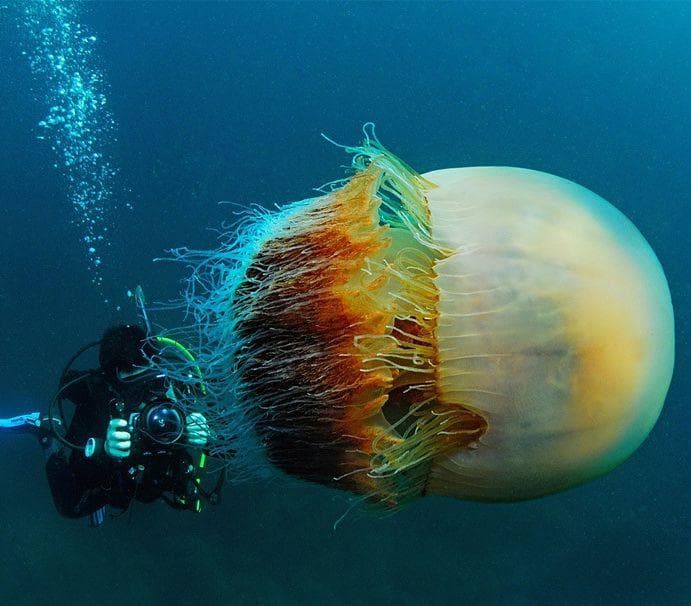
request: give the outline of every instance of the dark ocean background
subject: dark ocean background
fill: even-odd
[[[689,279],[691,163],[691,5],[687,3],[472,4],[416,3],[95,3],[82,6],[80,19],[97,38],[93,57],[104,73],[109,108],[118,126],[108,147],[118,174],[115,197],[134,206],[107,215],[110,245],[102,260],[103,289],[93,287],[80,228],[49,144],[36,138],[47,111],[41,81],[29,69],[17,16],[22,2],[1,2],[0,21],[0,417],[47,406],[68,356],[112,322],[137,320],[126,291],[141,283],[150,300],[168,300],[179,295],[185,267],[151,262],[173,246],[214,247],[219,224],[234,217],[224,201],[268,206],[314,195],[313,188],[344,175],[349,156],[320,137],[321,131],[342,143],[359,143],[363,123],[374,120],[381,141],[419,171],[473,165],[513,165],[547,171],[575,181],[602,195],[632,219],[657,253],[670,283],[677,323],[677,363],[664,411],[649,439],[621,468],[586,486],[531,502],[496,506],[429,497],[383,520],[357,512],[332,528],[349,506],[344,494],[288,479],[227,489],[222,504],[197,516],[171,511],[163,504],[134,506],[132,513],[93,531],[82,521],[62,520],[53,508],[38,447],[30,437],[0,436],[0,603],[15,606],[30,604],[282,604],[683,605],[691,603]]]

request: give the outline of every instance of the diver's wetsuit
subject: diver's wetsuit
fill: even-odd
[[[170,448],[144,448],[133,442],[133,453],[123,461],[112,459],[103,452],[87,459],[82,451],[62,446],[51,453],[46,462],[46,472],[56,508],[61,515],[70,518],[85,517],[107,504],[125,510],[133,499],[144,502],[162,498],[175,508],[186,508],[181,502],[194,481],[191,455],[182,447]],[[109,422],[113,416],[126,417],[162,394],[162,385],[155,380],[127,383],[109,380],[101,370],[70,371],[65,375],[62,386],[81,378],[64,389],[63,396],[74,403],[76,408],[65,438],[73,444],[84,445],[89,437],[104,439]],[[116,413],[115,404],[122,401],[126,407],[124,411]],[[143,465],[143,471],[137,469],[137,465]]]

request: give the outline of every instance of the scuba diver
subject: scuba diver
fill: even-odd
[[[196,411],[186,415],[176,403],[181,395],[192,396],[191,387],[178,385],[152,368],[150,361],[164,346],[176,348],[190,360],[192,355],[178,342],[164,337],[148,338],[144,329],[136,325],[119,325],[107,329],[101,339],[82,348],[71,358],[61,376],[57,393],[45,415],[36,412],[0,420],[0,427],[14,431],[36,433],[45,455],[48,482],[57,511],[66,518],[88,517],[92,527],[103,524],[108,506],[125,512],[134,500],[147,503],[161,498],[173,508],[200,512],[202,497],[213,504],[218,501],[225,474],[222,468],[213,491],[207,492],[202,488],[200,478],[206,459],[205,449],[210,433],[206,418]],[[72,364],[84,352],[99,345],[99,368],[81,371],[71,369]],[[70,400],[76,408],[65,432],[64,400]]]

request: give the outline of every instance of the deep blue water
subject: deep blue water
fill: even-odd
[[[269,205],[314,195],[311,189],[341,176],[348,157],[320,137],[321,131],[340,142],[358,143],[363,122],[375,121],[381,141],[419,171],[466,165],[514,165],[542,170],[571,179],[602,195],[631,218],[656,251],[670,283],[677,322],[677,364],[665,408],[651,436],[629,461],[609,475],[578,489],[528,503],[488,505],[434,498],[424,499],[392,517],[350,516],[334,531],[332,526],[348,506],[342,494],[289,479],[227,490],[223,504],[196,517],[170,511],[162,504],[136,507],[131,515],[95,531],[57,517],[45,483],[40,452],[31,440],[0,437],[0,595],[3,604],[88,603],[366,604],[691,604],[689,305],[691,154],[691,9],[690,3],[483,4],[321,4],[93,3],[80,8],[80,19],[97,38],[92,57],[104,74],[108,107],[117,125],[107,148],[117,175],[114,198],[134,206],[106,216],[110,244],[102,258],[103,288],[94,287],[78,224],[50,146],[36,137],[47,110],[40,78],[30,71],[18,15],[23,1],[0,8],[0,360],[0,417],[46,404],[67,357],[111,322],[136,318],[125,291],[141,283],[151,299],[165,300],[178,295],[184,268],[151,262],[171,246],[213,247],[220,222],[234,218],[221,200]]]

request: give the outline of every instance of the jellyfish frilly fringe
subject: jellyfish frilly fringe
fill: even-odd
[[[211,453],[222,457],[232,453],[232,478],[252,477],[273,466],[301,478],[363,495],[368,503],[394,509],[424,494],[430,467],[436,458],[455,448],[472,446],[487,427],[479,415],[459,405],[441,405],[436,389],[438,292],[435,282],[435,263],[451,254],[433,242],[425,192],[435,187],[384,148],[369,129],[362,146],[352,148],[354,173],[349,179],[329,184],[325,195],[288,205],[276,213],[254,209],[220,249],[212,253],[182,249],[174,252],[179,259],[194,266],[185,300],[194,323],[185,336],[197,353],[196,362],[204,378],[207,394],[185,402],[186,407],[205,413],[213,430]],[[194,381],[196,376],[185,363],[176,369],[165,369],[184,381]]]

